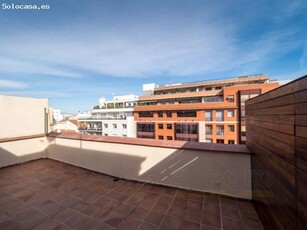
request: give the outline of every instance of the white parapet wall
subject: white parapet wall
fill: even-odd
[[[39,138],[34,138],[19,140],[3,142],[0,142],[0,168],[6,166],[13,165],[29,161],[38,159],[45,158],[47,157],[48,139],[45,137],[37,137]]]
[[[148,182],[204,192],[209,192],[249,199],[251,198],[251,178],[250,155],[242,153],[220,152],[194,150],[181,148],[170,148],[114,143],[55,138],[51,138],[48,150],[48,158],[57,160],[99,172],[122,178],[133,180]]]

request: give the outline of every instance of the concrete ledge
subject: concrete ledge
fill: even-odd
[[[37,134],[33,135],[29,135],[16,137],[6,138],[2,138],[0,139],[0,143],[9,142],[21,140],[24,140],[36,138],[44,137],[47,135],[43,134]]]
[[[218,152],[240,153],[245,154],[252,154],[249,150],[246,145],[234,145],[216,144],[197,142],[175,141],[168,141],[148,139],[133,138],[117,137],[99,136],[95,136],[75,134],[66,134],[64,133],[60,134],[54,133],[47,135],[50,137],[68,139],[79,140],[99,142],[112,143],[124,144],[133,145],[138,145],[155,147],[170,148],[193,150],[209,151]]]

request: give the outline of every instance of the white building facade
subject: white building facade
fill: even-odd
[[[52,111],[53,115],[53,119],[58,122],[62,120],[63,120],[63,115],[61,114],[61,110],[59,109],[53,109]]]
[[[128,137],[136,137],[135,125],[133,113],[133,109],[135,105],[137,105],[138,100],[138,96],[134,95],[125,95],[121,96],[114,96],[112,101],[107,101],[104,97],[99,98],[99,109],[93,109],[90,117],[79,116],[78,120],[80,123],[79,131],[84,134],[93,135],[111,136]]]

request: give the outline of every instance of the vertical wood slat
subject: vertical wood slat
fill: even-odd
[[[264,225],[268,229],[305,229],[307,225],[307,153],[307,75],[298,80],[250,100],[246,104],[247,144],[248,148],[252,151],[252,175],[253,197],[256,209]],[[273,175],[274,181],[266,177],[264,175]],[[293,160],[289,158],[293,153]],[[293,128],[286,128],[291,125]],[[269,182],[274,184],[270,186]],[[294,186],[288,186],[294,183]],[[290,140],[286,140],[287,136]]]

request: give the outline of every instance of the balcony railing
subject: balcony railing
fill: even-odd
[[[85,127],[82,127],[78,128],[78,130],[82,130],[91,131],[100,131],[103,129],[101,128],[89,128]]]
[[[126,118],[127,117],[122,117],[110,118],[96,117],[92,117],[90,118],[79,118],[77,119],[81,121],[86,120],[125,120]]]

